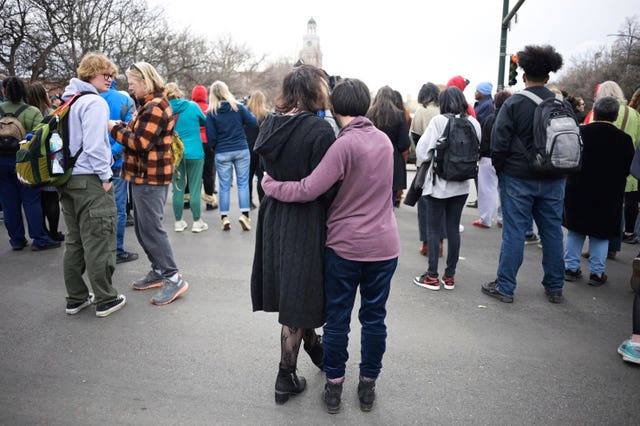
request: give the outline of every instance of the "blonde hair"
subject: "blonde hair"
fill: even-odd
[[[216,81],[210,86],[209,99],[209,106],[208,111],[209,111],[215,114],[218,109],[223,101],[227,101],[233,111],[238,111],[238,103],[234,96],[230,92],[227,85],[221,81]]]
[[[184,98],[184,94],[180,89],[177,83],[173,82],[169,82],[171,83],[167,83],[166,87],[167,95],[168,99],[179,99]]]
[[[116,74],[118,70],[117,66],[107,58],[104,54],[97,52],[90,52],[83,57],[76,71],[79,79],[83,81],[88,82],[98,75],[106,73],[112,74]]]
[[[153,66],[146,62],[136,62],[126,71],[127,79],[132,77],[145,82],[145,94],[160,92],[165,91],[165,80],[161,77]]]
[[[626,100],[623,92],[619,85],[616,82],[608,80],[600,84],[598,91],[596,95],[596,101],[604,97],[610,96],[615,98],[622,104],[626,104]]]
[[[259,90],[257,90],[250,94],[250,98],[247,104],[249,111],[255,115],[259,123],[262,122],[269,112],[266,101],[266,96]]]

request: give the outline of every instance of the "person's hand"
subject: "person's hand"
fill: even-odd
[[[118,120],[119,121],[113,120],[109,120],[108,125],[108,130],[111,131],[113,127],[118,124],[121,124],[122,122]]]
[[[108,192],[112,187],[112,182],[108,182],[106,183],[102,183],[103,188],[105,192]]]

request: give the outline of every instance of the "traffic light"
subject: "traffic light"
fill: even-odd
[[[517,78],[518,72],[517,74],[518,62],[518,56],[516,55],[511,55],[510,59],[509,86],[513,86],[517,84]]]

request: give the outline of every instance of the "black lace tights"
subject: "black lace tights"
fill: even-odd
[[[318,337],[313,328],[309,329],[304,329],[283,325],[281,333],[281,355],[280,368],[295,370],[299,351],[302,341],[306,342],[308,344],[313,344],[317,341]]]

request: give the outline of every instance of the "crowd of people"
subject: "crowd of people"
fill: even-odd
[[[604,81],[596,88],[592,110],[585,112],[584,98],[571,96],[548,84],[550,73],[560,70],[563,60],[552,46],[526,46],[518,55],[525,88],[522,92],[498,91],[487,81],[476,85],[474,106],[462,94],[470,82],[458,75],[443,85],[424,83],[418,94],[418,107],[412,117],[398,92],[386,85],[372,98],[368,87],[359,79],[344,79],[333,85],[324,70],[305,64],[295,67],[284,79],[273,113],[262,91],[253,91],[246,106],[235,98],[224,81],[194,87],[189,101],[178,84],[165,81],[151,64],[138,61],[125,70],[128,91],[116,91],[117,66],[101,53],[86,54],[59,100],[49,98],[43,85],[11,77],[3,79],[0,116],[14,115],[29,133],[58,106],[53,104],[79,96],[69,109],[68,147],[77,157],[69,181],[58,187],[31,188],[17,180],[15,152],[0,152],[0,200],[12,250],[27,248],[22,212],[26,218],[33,251],[64,247],[63,264],[67,314],[74,315],[94,304],[97,317],[106,317],[126,306],[126,296],[115,289],[112,279],[116,264],[138,260],[138,253],[124,249],[124,237],[130,205],[135,235],[150,264],[148,273],[130,284],[134,291],[156,289],[150,303],[166,306],[190,288],[176,261],[163,220],[170,189],[175,233],[189,229],[184,209],[190,209],[191,231],[199,235],[210,227],[202,218],[202,200],[207,211],[219,208],[221,231],[230,231],[231,189],[235,174],[241,230],[252,231],[250,210],[258,206],[252,197],[254,180],[259,199],[251,285],[252,309],[278,313],[281,353],[275,385],[275,400],[279,405],[305,390],[307,381],[296,373],[300,345],[327,377],[323,395],[328,413],[338,413],[345,376],[350,318],[358,288],[360,292],[361,358],[357,389],[361,410],[371,411],[386,345],[386,304],[399,255],[400,241],[394,212],[407,189],[415,194],[421,255],[427,257],[425,272],[413,279],[416,285],[431,290],[454,290],[461,240],[463,207],[478,208],[474,226],[483,230],[502,228],[502,242],[495,279],[481,285],[480,292],[507,304],[514,302],[518,271],[522,263],[525,243],[541,243],[544,295],[552,304],[564,303],[563,282],[582,280],[581,257],[589,258],[589,286],[606,285],[606,260],[615,256],[622,244],[640,242],[635,230],[638,216],[640,156],[634,153],[640,139],[640,88],[628,102],[616,82]],[[532,165],[537,105],[552,98],[567,107],[582,142],[581,169],[573,174],[543,172]],[[455,177],[442,168],[455,167],[455,158],[444,162],[442,147],[454,126],[474,143],[477,159],[473,176]],[[640,363],[640,252],[632,265],[631,286],[635,290],[632,336],[617,348],[625,361]],[[406,163],[413,143],[423,182],[407,182]],[[184,143],[184,154],[175,166],[172,145],[176,133]],[[477,199],[466,203],[474,179]],[[442,274],[438,265],[446,247],[447,256]],[[61,210],[67,233],[58,230]],[[582,250],[588,236],[588,251]]]

